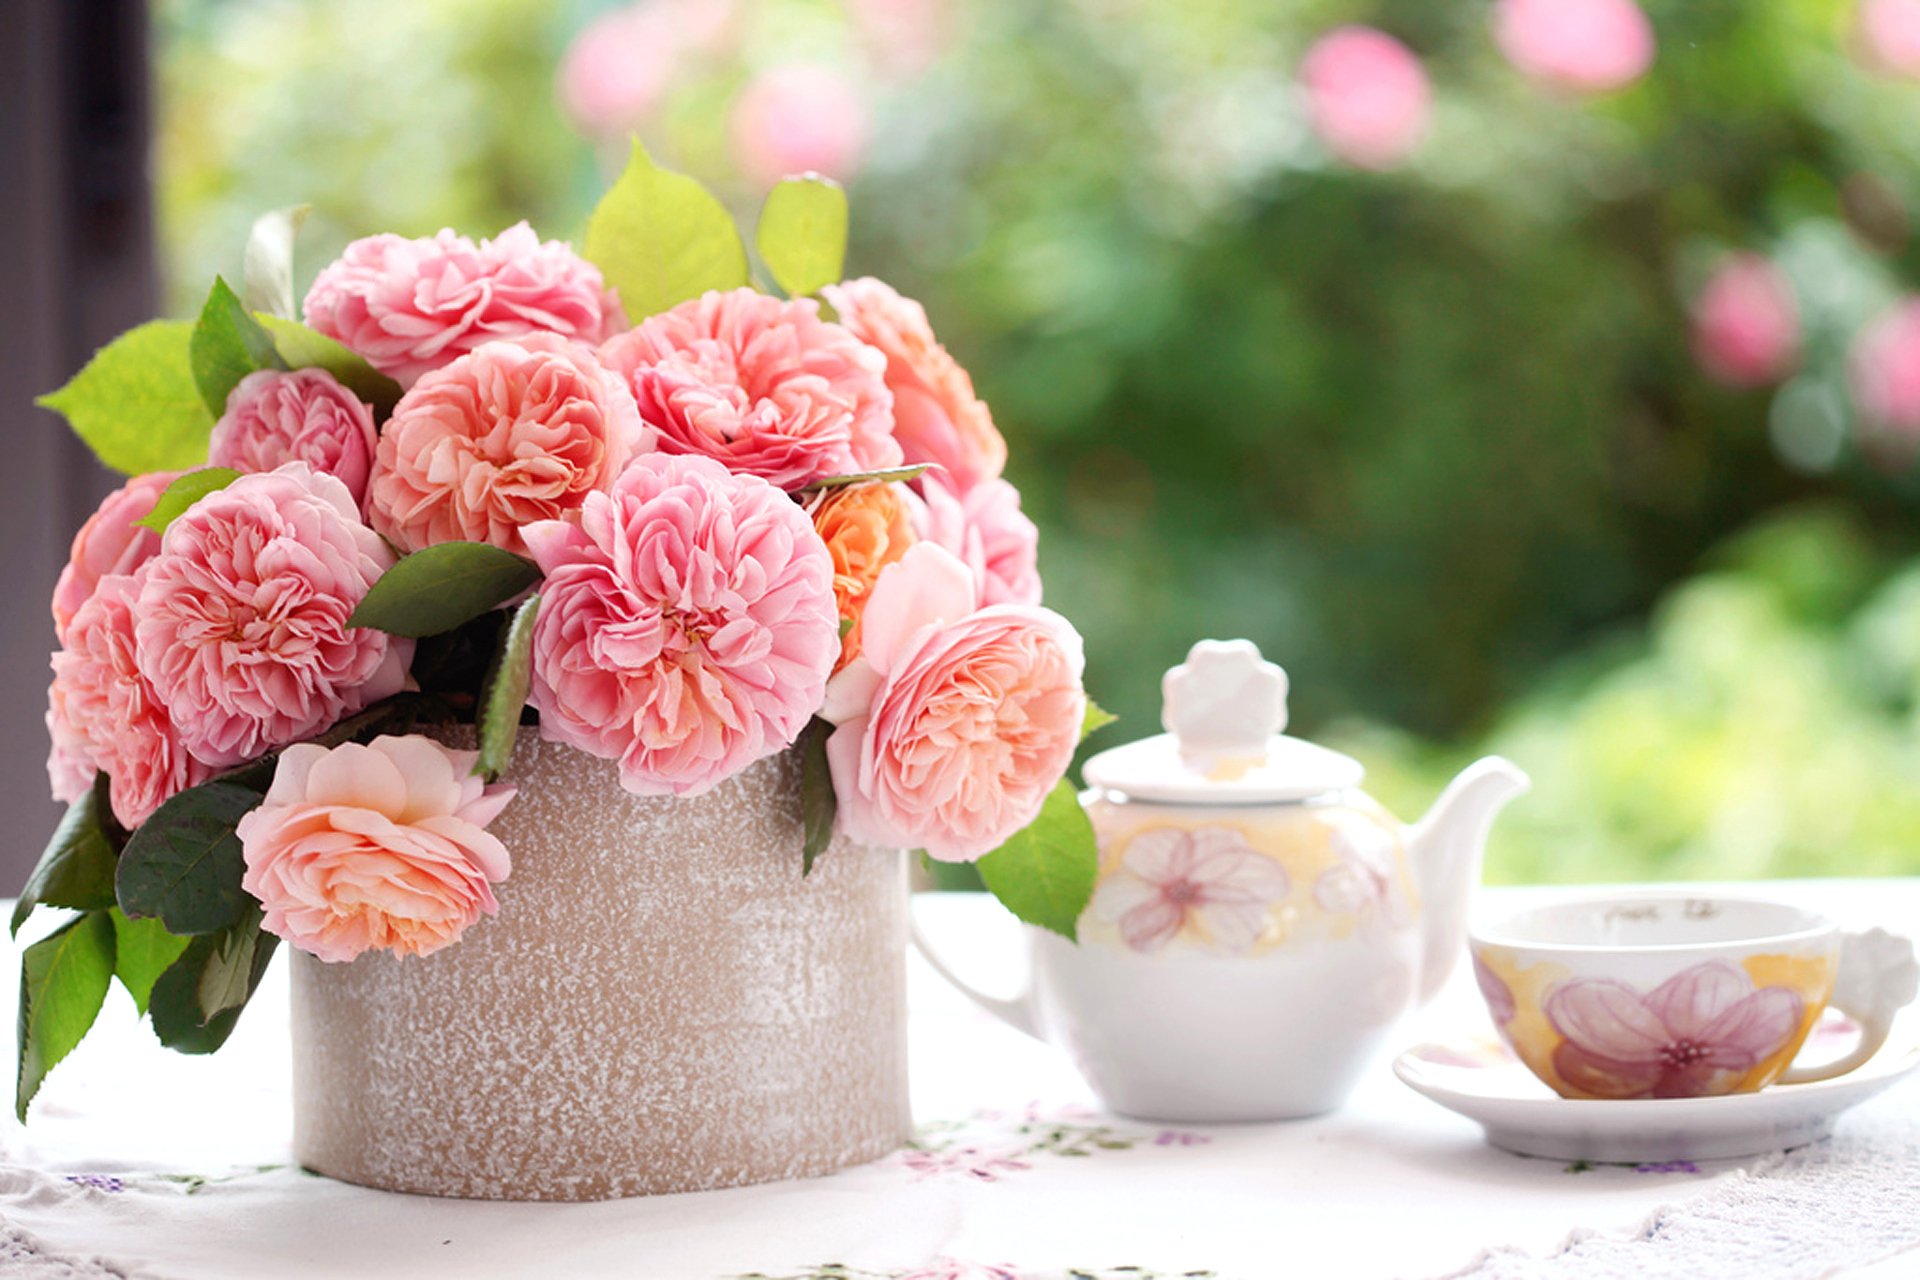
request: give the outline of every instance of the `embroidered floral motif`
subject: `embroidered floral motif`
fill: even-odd
[[[1017,1112],[981,1111],[969,1119],[921,1126],[912,1145],[894,1158],[922,1179],[949,1174],[992,1183],[1009,1174],[1030,1171],[1035,1157],[1087,1158],[1098,1152],[1128,1150],[1140,1145],[1189,1146],[1211,1142],[1208,1136],[1188,1130],[1165,1128],[1151,1131],[1133,1130],[1098,1122],[1098,1113],[1079,1107],[1049,1108],[1034,1102]]]
[[[1155,953],[1179,936],[1213,951],[1237,954],[1247,951],[1268,926],[1270,906],[1287,895],[1291,884],[1284,868],[1252,847],[1239,831],[1213,826],[1191,830],[1162,826],[1141,833],[1129,843],[1120,866],[1099,885],[1089,908],[1097,919],[1118,925],[1124,942],[1135,951]]]

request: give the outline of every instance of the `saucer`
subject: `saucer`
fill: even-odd
[[[1696,1098],[1589,1100],[1561,1098],[1530,1073],[1504,1046],[1492,1041],[1419,1045],[1398,1055],[1393,1070],[1405,1084],[1441,1105],[1481,1124],[1491,1144],[1524,1155],[1599,1162],[1648,1163],[1741,1157],[1803,1145],[1826,1137],[1837,1115],[1888,1088],[1920,1066],[1920,1043],[1909,1041],[1885,1047],[1869,1061],[1846,1075],[1818,1082],[1773,1086],[1758,1092]]]

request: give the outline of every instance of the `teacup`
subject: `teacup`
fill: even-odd
[[[1527,908],[1469,929],[1475,976],[1501,1035],[1533,1073],[1564,1097],[1586,1099],[1694,1097],[1756,1091],[1776,1082],[1798,1083],[1840,1076],[1864,1063],[1884,1044],[1895,1012],[1913,1000],[1920,973],[1911,944],[1878,929],[1849,934],[1816,913],[1786,903],[1677,889],[1588,896]],[[1809,1033],[1829,1005],[1859,1023],[1859,1039],[1849,1052],[1828,1063],[1792,1065]]]

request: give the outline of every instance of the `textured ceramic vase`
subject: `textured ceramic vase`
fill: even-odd
[[[908,1137],[904,964],[907,910],[905,857],[839,840],[802,879],[799,768],[794,752],[764,760],[698,799],[637,798],[620,789],[614,765],[522,733],[508,776],[520,792],[492,827],[513,854],[512,876],[498,887],[499,915],[480,921],[456,944],[423,959],[375,953],[341,965],[293,953],[295,1151],[303,1165],[345,1181],[406,1192],[495,1199],[580,1200],[725,1187],[816,1174],[879,1157]]]

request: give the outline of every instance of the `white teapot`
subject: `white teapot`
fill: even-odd
[[[977,1002],[1017,1028],[1064,1046],[1111,1110],[1142,1118],[1188,1122],[1273,1120],[1321,1113],[1341,1104],[1401,1017],[1440,988],[1464,950],[1467,909],[1488,829],[1499,807],[1528,787],[1526,775],[1503,758],[1483,758],[1459,774],[1420,822],[1405,827],[1359,789],[1364,768],[1349,756],[1284,735],[1288,678],[1249,641],[1202,641],[1163,680],[1165,734],[1101,752],[1086,763],[1083,799],[1100,844],[1099,881],[1078,926],[1079,943],[1031,928],[1032,981],[1025,995],[1010,1002],[983,996],[953,976],[917,936],[915,940],[934,967]]]

